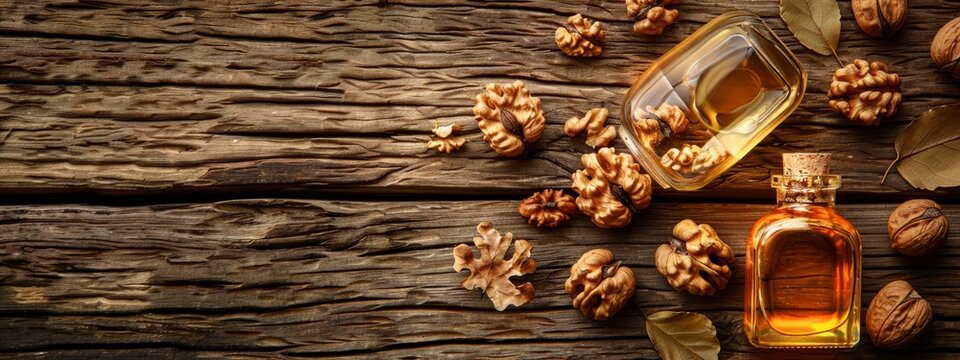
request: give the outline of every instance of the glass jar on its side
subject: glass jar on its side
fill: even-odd
[[[757,15],[740,11],[723,14],[705,25],[649,66],[629,90],[622,106],[623,119],[620,134],[630,151],[653,178],[663,187],[684,190],[694,190],[705,186],[737,162],[791,113],[800,103],[806,87],[806,73],[798,60]]]

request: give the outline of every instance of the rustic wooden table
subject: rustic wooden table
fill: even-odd
[[[33,0],[0,3],[0,340],[2,358],[76,357],[80,358],[305,357],[563,357],[656,358],[639,312],[668,309],[704,312],[716,324],[724,358],[881,357],[865,335],[852,351],[775,353],[749,347],[741,330],[744,240],[750,224],[774,205],[769,175],[780,171],[780,153],[787,151],[833,152],[833,171],[844,176],[839,208],[863,233],[863,307],[885,282],[907,278],[934,307],[932,330],[916,345],[896,356],[954,359],[960,351],[960,226],[952,227],[947,245],[932,256],[907,258],[889,248],[885,225],[890,211],[905,198],[930,197],[943,203],[949,220],[960,225],[958,190],[916,191],[895,173],[882,185],[879,178],[894,156],[894,137],[910,121],[932,106],[960,101],[960,82],[938,73],[927,52],[935,30],[960,13],[957,0],[914,0],[906,27],[891,40],[869,39],[856,27],[848,1],[840,2],[843,22],[839,56],[848,62],[861,56],[886,62],[903,77],[904,101],[898,116],[875,127],[856,126],[828,110],[826,92],[836,61],[803,48],[783,25],[776,0],[740,2],[684,0],[679,21],[658,38],[632,34],[623,1],[566,1],[324,0],[283,2],[178,0],[143,3],[137,1]],[[623,93],[648,64],[713,17],[737,8],[759,13],[801,60],[809,72],[807,95],[799,109],[741,162],[708,188],[691,193],[655,189],[653,206],[624,230],[600,230],[582,216],[557,229],[536,229],[515,212],[519,199],[544,188],[568,188],[586,145],[561,133],[564,120],[591,107],[608,106],[615,124]],[[536,286],[536,298],[527,305],[497,313],[489,300],[459,286],[463,275],[453,272],[452,247],[470,241],[481,220],[532,241],[539,269],[525,278]],[[653,253],[677,221],[687,217],[712,224],[738,253],[732,285],[712,298],[676,293],[653,268]],[[542,101],[548,125],[543,138],[518,159],[499,158],[482,140],[470,108],[484,83],[523,80]],[[613,249],[638,275],[636,302],[605,323],[588,320],[573,309],[562,287],[572,263],[586,250],[596,247]],[[553,32],[567,17],[578,12],[603,21],[609,34],[601,58],[589,60],[565,57],[554,47]],[[424,147],[435,120],[463,125],[469,141],[463,150],[446,156]]]

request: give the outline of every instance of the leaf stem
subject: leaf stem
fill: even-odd
[[[881,185],[885,183],[885,180],[890,171],[896,163],[898,163],[900,159],[899,156],[894,160],[892,161],[885,171],[883,175],[880,183]]]
[[[845,66],[843,62],[839,57],[835,49],[831,48],[831,50],[835,58],[838,62],[841,68]]]

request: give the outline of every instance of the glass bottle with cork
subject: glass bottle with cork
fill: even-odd
[[[857,230],[835,210],[835,194],[840,185],[840,176],[829,174],[830,154],[814,153],[784,153],[783,158],[784,174],[772,176],[772,186],[776,189],[778,205],[776,209],[760,218],[751,229],[747,242],[745,295],[743,324],[746,335],[752,345],[763,348],[848,348],[856,345],[860,336],[861,241]]]

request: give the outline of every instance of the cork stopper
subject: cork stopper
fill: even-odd
[[[783,172],[785,176],[804,175],[817,176],[829,174],[829,169],[830,153],[783,153]]]

